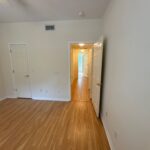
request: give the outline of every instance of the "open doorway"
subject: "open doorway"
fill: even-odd
[[[103,58],[103,38],[101,38],[97,43],[91,44],[86,44],[80,43],[71,44],[71,100],[74,102],[86,101],[87,102],[92,102],[93,105],[97,116],[99,118],[101,109],[100,111],[101,105],[100,107],[101,101],[101,95],[103,87],[102,74],[102,70],[103,70],[102,66]]]
[[[92,54],[93,44],[80,44],[76,43],[71,45],[71,77],[72,97],[72,101],[90,101],[91,80],[92,74]]]

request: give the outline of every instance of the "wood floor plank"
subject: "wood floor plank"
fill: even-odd
[[[75,79],[72,85],[72,100],[75,101],[88,101],[90,100],[89,91],[88,82],[88,78],[86,77],[80,77],[77,79]]]
[[[47,150],[71,150],[69,149],[76,150],[110,150],[105,135],[104,130],[102,126],[96,117],[94,110],[93,110],[91,102],[72,102],[68,103],[60,102],[33,101],[25,100],[15,100],[7,99],[7,100],[0,102],[0,106],[4,106],[2,110],[0,108],[0,149],[15,150],[32,150],[36,149]]]

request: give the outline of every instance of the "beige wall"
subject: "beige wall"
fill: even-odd
[[[112,141],[111,146],[116,150],[150,150],[150,0],[113,0],[112,1],[104,17],[104,35],[106,38],[106,50],[106,59],[104,92],[103,107],[103,113],[102,115],[103,121],[108,132],[109,141]]]

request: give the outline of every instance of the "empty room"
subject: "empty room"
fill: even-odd
[[[0,0],[0,150],[150,150],[150,42],[149,38],[150,32],[150,1],[146,0],[52,0]]]

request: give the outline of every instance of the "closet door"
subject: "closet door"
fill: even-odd
[[[27,46],[24,44],[11,44],[10,47],[11,56],[13,72],[14,82],[14,86],[16,90],[16,93],[17,97],[24,98],[31,98],[30,80],[29,67],[28,59]]]

